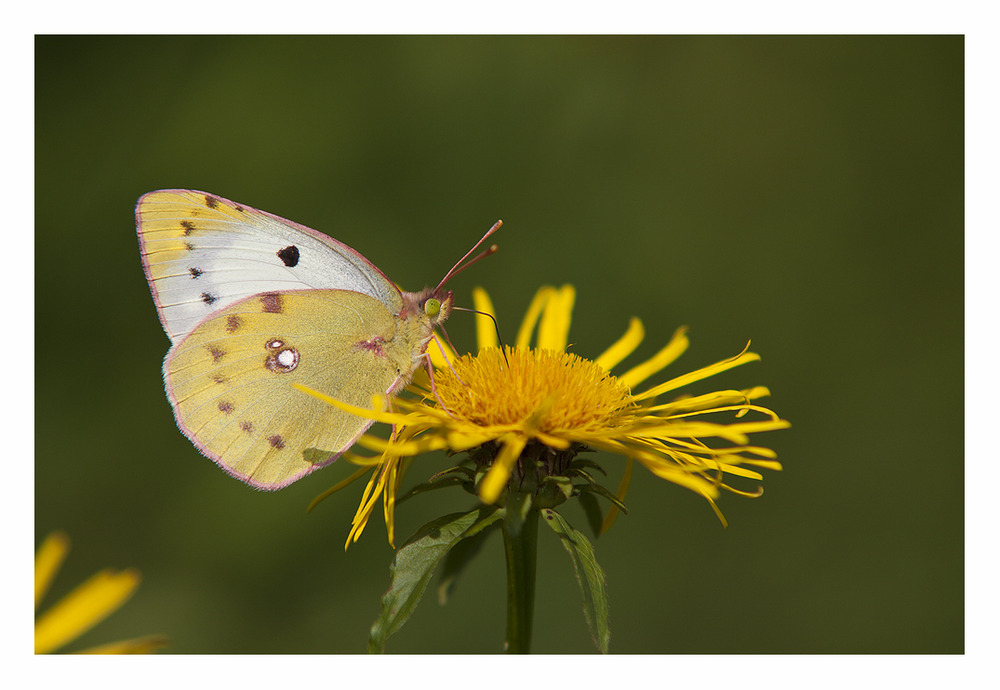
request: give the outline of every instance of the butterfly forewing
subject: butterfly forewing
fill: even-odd
[[[284,219],[204,192],[185,190],[163,190],[143,195],[136,207],[137,226],[145,271],[165,330],[174,342],[188,335],[205,317],[256,294],[301,289],[344,289],[372,296],[395,314],[402,305],[399,291],[380,271],[354,250],[316,231]]]

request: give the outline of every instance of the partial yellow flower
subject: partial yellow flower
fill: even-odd
[[[505,491],[537,490],[546,479],[564,473],[578,452],[600,449],[627,459],[618,497],[625,497],[635,460],[657,476],[702,495],[726,524],[715,502],[722,490],[748,496],[761,496],[762,487],[744,491],[730,483],[733,477],[758,483],[764,479],[757,469],[781,470],[773,450],[750,443],[750,434],[786,428],[790,425],[769,409],[751,402],[770,394],[766,387],[682,395],[661,403],[662,396],[734,367],[760,359],[745,349],[736,356],[655,384],[638,393],[635,388],[674,362],[689,346],[685,328],[678,329],[669,343],[651,358],[617,375],[610,374],[641,342],[645,333],[640,320],[633,318],[623,336],[593,361],[565,351],[576,292],[570,285],[560,288],[542,287],[529,307],[513,348],[500,349],[491,323],[478,325],[479,353],[458,358],[452,353],[439,357],[434,344],[430,349],[436,364],[433,380],[419,375],[409,389],[421,398],[394,400],[399,412],[359,409],[319,395],[331,404],[372,419],[395,425],[390,441],[364,436],[358,444],[381,454],[369,458],[348,457],[363,468],[330,492],[375,468],[353,522],[348,544],[360,536],[380,496],[391,543],[394,535],[394,504],[408,459],[430,450],[469,451],[480,470],[479,495],[486,504],[504,500]],[[487,294],[479,288],[473,293],[477,310],[494,313]],[[612,523],[618,510],[612,506],[605,519],[604,530]],[[537,325],[536,347],[529,347]]]
[[[139,584],[140,575],[134,568],[117,572],[107,569],[97,573],[35,620],[35,654],[43,654],[55,651],[77,638],[116,610],[130,598]],[[35,562],[35,610],[50,587],[68,551],[69,541],[64,534],[57,532],[48,536],[37,552]],[[159,635],[107,644],[86,650],[81,653],[104,654],[136,654],[147,653],[165,645],[165,640]]]

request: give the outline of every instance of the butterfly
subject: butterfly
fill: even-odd
[[[324,234],[274,215],[202,191],[157,190],[141,196],[136,206],[136,223],[143,266],[161,323],[172,344],[163,364],[165,386],[178,426],[200,451],[231,475],[259,489],[277,490],[334,461],[364,433],[372,422],[322,402],[291,385],[297,383],[354,406],[369,408],[373,394],[392,395],[410,382],[415,371],[425,362],[428,343],[453,309],[453,293],[442,288],[453,275],[497,249],[494,245],[462,266],[471,253],[502,224],[499,220],[434,289],[404,293],[360,253]]]

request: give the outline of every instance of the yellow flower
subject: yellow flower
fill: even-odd
[[[80,636],[124,604],[136,589],[140,579],[139,573],[133,569],[116,572],[106,569],[97,573],[40,616],[35,622],[35,654],[53,652]],[[37,552],[35,562],[35,609],[48,590],[69,548],[68,538],[63,533],[53,533],[47,537]],[[147,653],[165,645],[164,639],[158,635],[107,644],[83,651],[92,654],[134,654]]]
[[[702,495],[726,524],[715,502],[722,489],[746,496],[760,496],[763,488],[742,491],[729,483],[733,477],[758,483],[764,479],[757,469],[782,469],[772,449],[750,444],[749,434],[786,428],[790,424],[768,409],[751,402],[770,393],[763,387],[685,395],[661,403],[660,397],[720,372],[760,359],[746,349],[734,357],[655,384],[638,393],[633,389],[675,361],[689,346],[685,328],[678,329],[669,343],[650,359],[616,376],[610,372],[638,347],[645,334],[640,320],[633,318],[624,335],[593,361],[565,351],[575,296],[573,286],[541,288],[530,305],[513,348],[500,349],[490,320],[478,319],[479,353],[459,358],[442,343],[428,349],[436,364],[432,382],[423,374],[409,387],[420,399],[395,399],[398,412],[359,409],[310,391],[334,405],[366,417],[395,425],[391,440],[363,436],[358,445],[381,453],[366,459],[350,453],[347,459],[362,466],[354,475],[317,498],[316,502],[374,468],[352,525],[347,545],[358,539],[381,496],[390,543],[394,537],[394,507],[400,483],[409,458],[431,450],[468,451],[478,465],[478,494],[485,503],[502,502],[508,490],[537,490],[543,482],[566,471],[576,454],[585,450],[606,451],[626,458],[625,472],[616,496],[623,498],[631,478],[632,462],[637,461],[657,476]],[[473,295],[478,310],[494,313],[487,294],[478,288]],[[614,505],[605,518],[602,530],[609,528],[618,511]],[[539,331],[534,349],[529,347],[536,325]]]

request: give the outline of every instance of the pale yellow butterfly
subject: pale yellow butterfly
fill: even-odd
[[[141,196],[135,210],[143,266],[163,327],[173,343],[162,366],[166,389],[178,426],[200,451],[233,476],[259,489],[277,490],[330,463],[351,447],[372,422],[327,404],[293,387],[295,382],[349,404],[368,408],[374,394],[393,394],[409,383],[416,369],[425,361],[428,344],[452,310],[453,294],[442,287],[455,273],[495,250],[495,246],[462,266],[464,260],[502,224],[499,220],[434,289],[402,293],[381,271],[353,249],[310,228],[208,193],[189,190],[159,190]]]

